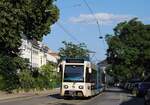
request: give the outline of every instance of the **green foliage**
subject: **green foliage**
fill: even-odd
[[[58,8],[53,4],[54,0],[22,0],[19,2],[13,3],[18,9],[18,5],[19,5],[19,9],[20,9],[22,13],[20,17],[22,25],[23,25],[23,27],[21,31],[22,31],[25,36],[26,34],[28,38],[33,39],[33,38],[37,40],[41,40],[43,36],[48,34],[50,31],[50,26],[56,22],[58,18],[59,14]]]
[[[47,81],[46,87],[49,88],[53,88],[59,85],[57,84],[60,84],[60,78],[59,74],[58,74],[56,69],[57,67],[57,65],[53,63],[49,62],[48,64],[44,65],[41,67],[41,71],[40,71],[43,76],[45,77],[45,81]]]
[[[26,88],[29,86],[25,84],[24,83],[31,80],[26,80],[30,75],[31,74],[27,71],[28,63],[25,63],[23,59],[19,57],[19,51],[20,53],[19,46],[20,48],[22,42],[21,41],[22,35],[26,35],[28,39],[35,39],[39,41],[41,41],[43,36],[48,34],[49,32],[50,34],[50,26],[56,22],[58,20],[59,16],[59,12],[58,8],[52,3],[56,0],[1,0],[0,3],[0,11],[1,9],[0,18],[0,80],[3,84],[1,87],[6,90],[10,91],[14,89],[19,87],[20,84],[19,77],[23,83],[24,84],[21,84],[21,87],[28,86],[24,88]],[[20,71],[22,75],[18,75],[18,71]],[[48,12],[45,11],[48,10]]]
[[[27,60],[19,57],[12,57],[0,55],[0,71],[1,79],[2,83],[4,83],[1,89],[8,91],[10,91],[19,87],[19,82],[18,71],[21,71],[19,70],[24,69],[28,67],[27,64],[28,66],[28,62],[26,61]]]
[[[50,26],[56,22],[58,18],[59,14],[59,11],[57,7],[53,4],[54,0],[1,0],[0,3],[1,12],[0,17],[0,36],[1,38],[0,45],[5,45],[5,47],[16,48],[11,50],[18,50],[16,49],[20,46],[21,42],[20,40],[21,38],[20,34],[24,34],[25,35],[30,39],[32,39],[41,40],[43,36],[48,34],[50,31]],[[48,12],[45,11],[48,10]],[[4,49],[4,46],[3,47]]]
[[[0,11],[1,9],[0,18],[0,50],[2,54],[12,56],[18,54],[19,50],[18,48],[21,46],[21,34],[26,35],[28,39],[31,39],[42,40],[42,37],[50,32],[50,26],[56,22],[58,18],[59,14],[59,11],[57,7],[53,4],[54,0],[1,0],[0,3]],[[49,12],[44,11],[46,10],[49,10]]]
[[[19,77],[19,81],[20,83],[19,88],[23,89],[27,91],[31,89],[32,87],[33,89],[34,83],[34,78],[33,78],[30,70],[24,69],[23,71],[22,69],[18,75]]]
[[[142,78],[144,72],[150,70],[149,62],[150,60],[150,53],[149,55],[150,47],[150,26],[148,25],[144,25],[141,21],[137,21],[137,18],[135,18],[131,20],[127,22],[127,21],[120,23],[114,28],[114,35],[107,35],[106,39],[109,46],[108,50],[107,51],[107,59],[109,63],[111,65],[110,69],[111,68],[113,73],[110,73],[119,78],[126,79],[126,80],[134,78]],[[109,71],[108,71],[109,73],[111,72]]]
[[[5,82],[4,78],[2,74],[0,74],[0,90],[4,89],[5,87]]]
[[[0,89],[3,90],[10,92],[15,89],[25,89],[23,90],[28,91],[32,89],[36,89],[38,90],[54,88],[54,87],[58,86],[59,82],[59,75],[57,75],[56,66],[56,64],[50,63],[47,64],[42,66],[40,69],[36,68],[33,68],[32,71],[27,67],[29,67],[29,63],[27,59],[17,58],[19,57],[12,58],[8,57],[0,56],[0,80],[1,84],[0,85]]]
[[[84,43],[76,44],[71,43],[73,42],[68,42],[68,43],[64,41],[62,43],[64,44],[64,48],[60,48],[59,51],[59,55],[62,57],[70,57],[71,58],[82,57],[85,58],[83,57],[89,58],[89,52],[86,45]]]
[[[51,63],[47,63],[49,64],[43,65],[40,69],[36,68],[33,68],[32,71],[30,70],[25,69],[20,71],[18,74],[19,78],[19,84],[20,82],[19,88],[21,89],[25,89],[23,90],[28,91],[32,89],[41,90],[45,89],[49,89],[54,88],[60,84],[59,77],[59,75],[57,75],[56,66],[56,64]]]

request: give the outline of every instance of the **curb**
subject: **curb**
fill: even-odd
[[[57,88],[55,89],[49,90],[49,92],[47,92],[41,93],[43,92],[39,93],[35,93],[31,94],[21,95],[17,94],[19,95],[16,94],[11,96],[1,97],[0,98],[0,103],[12,101],[21,100],[26,99],[30,99],[36,97],[49,96],[47,95],[53,94],[59,89]],[[16,95],[16,96],[15,97],[15,95]]]
[[[0,103],[8,102],[13,101],[21,100],[30,99],[36,97],[40,97],[48,95],[48,93],[46,94],[41,94],[37,95],[35,94],[31,95],[17,96],[4,98],[0,98]]]

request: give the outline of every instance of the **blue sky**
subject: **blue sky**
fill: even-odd
[[[109,33],[109,34],[113,33],[113,29],[119,22],[132,19],[134,17],[138,17],[142,22],[146,24],[150,24],[150,12],[149,14],[150,6],[150,0],[86,0],[86,1],[92,9],[94,13],[94,17],[91,13],[85,3],[84,0],[57,0],[56,4],[60,10],[60,17],[58,23],[62,25],[71,35],[72,36],[70,36],[63,31],[58,24],[54,24],[51,28],[51,33],[45,37],[44,36],[43,42],[51,49],[57,52],[60,47],[63,47],[62,41],[73,42],[73,43],[84,42],[87,46],[89,50],[97,52],[96,53],[91,55],[94,55],[93,60],[94,61],[100,61],[106,58],[106,53],[107,45],[104,39],[100,39],[97,37],[101,36],[105,37],[105,35]],[[99,33],[97,24],[96,23],[95,16],[100,25],[100,29],[101,33]]]

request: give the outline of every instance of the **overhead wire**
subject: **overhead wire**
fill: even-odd
[[[79,43],[81,42],[77,40],[77,38],[72,35],[61,23],[58,22],[56,23],[65,33],[75,41]]]
[[[95,19],[96,21],[96,23],[98,27],[98,31],[100,36],[101,36],[101,33],[100,24],[92,9],[86,0],[83,0],[89,10]]]
[[[67,30],[61,23],[57,21],[56,23],[68,36],[78,43],[80,43],[80,41],[74,36],[70,33],[71,32]],[[96,21],[97,27],[98,25],[99,35],[101,35],[100,26],[99,21],[98,20],[94,14],[93,10],[91,8],[87,2],[85,1],[87,0],[84,0],[84,2],[88,8],[91,13],[94,17]],[[45,12],[49,12],[51,10],[45,10]],[[82,6],[80,5],[82,4],[78,5],[78,6]],[[91,59],[94,57],[93,55]],[[97,58],[96,57],[96,59],[97,59]]]
[[[78,41],[77,38],[70,33],[61,23],[57,21],[56,23],[68,36],[78,43],[80,43],[79,39]],[[50,12],[52,10],[45,10],[45,12]],[[53,16],[52,19],[54,19]]]
[[[95,15],[92,9],[86,0],[83,0],[83,1],[89,10],[91,14],[92,14],[95,19],[98,29],[99,36],[102,37],[101,34],[101,30],[99,21]],[[98,61],[97,57],[95,56],[95,59]],[[94,57],[93,55],[91,59],[93,59]]]

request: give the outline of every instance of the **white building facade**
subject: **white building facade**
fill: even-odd
[[[27,40],[26,36],[25,38],[24,36],[22,39],[22,46],[20,47],[21,51],[21,55],[19,55],[23,58],[27,58],[29,60],[30,64],[31,67],[35,67],[39,68],[40,67],[43,65],[47,64],[47,62],[50,62],[57,63],[58,58],[59,58],[58,54],[52,51],[45,45],[41,42],[32,40]],[[53,55],[55,54],[56,56]]]

